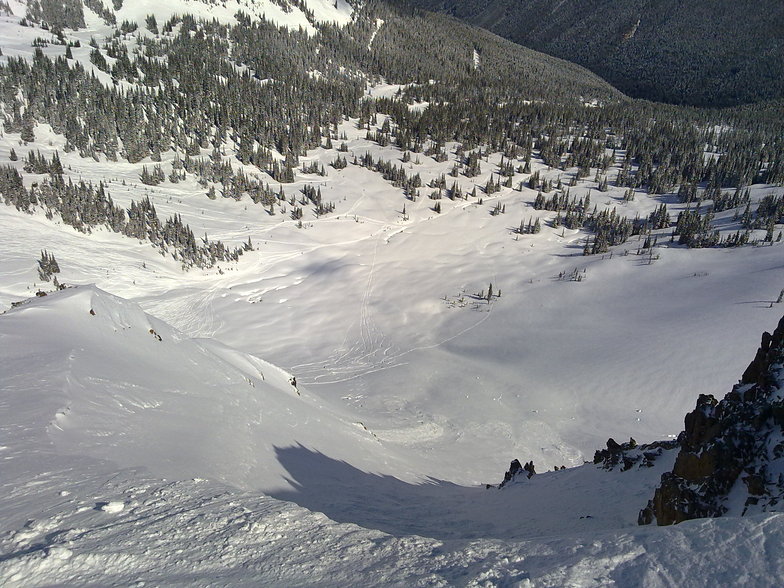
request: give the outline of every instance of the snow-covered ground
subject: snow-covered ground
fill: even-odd
[[[582,257],[585,233],[547,226],[555,214],[531,208],[536,191],[505,189],[483,201],[441,199],[442,214],[435,213],[426,187],[414,203],[374,172],[352,165],[341,171],[328,167],[338,152],[319,148],[306,158],[325,165],[327,177],[300,174],[285,192],[296,196],[305,183],[319,187],[336,212],[317,218],[307,209],[301,225],[279,209],[274,217],[248,199],[208,199],[194,178],[149,188],[138,181],[143,164],[87,160],[63,152],[64,138],[39,124],[34,145],[22,145],[17,133],[0,136],[0,163],[38,149],[48,157],[58,149],[68,176],[104,183],[118,205],[149,196],[162,218],[178,212],[194,231],[236,246],[251,238],[255,248],[235,263],[187,271],[149,245],[101,229],[83,235],[55,220],[0,206],[0,310],[51,287],[37,276],[36,260],[43,248],[57,256],[60,282],[78,286],[21,304],[0,317],[0,584],[20,586],[61,584],[474,585],[599,586],[773,585],[784,579],[776,549],[784,531],[781,516],[689,522],[667,529],[636,527],[636,518],[669,461],[647,470],[605,472],[584,464],[609,436],[644,442],[676,436],[699,393],[726,393],[752,358],[761,332],[777,322],[783,305],[773,304],[784,284],[784,245],[691,251],[660,239],[656,260],[636,253],[640,243],[632,241],[603,256]],[[400,151],[368,142],[354,119],[340,125],[351,154],[392,160],[427,182],[450,170],[455,160],[439,163],[427,156],[403,165]],[[618,207],[626,216],[646,215],[664,200],[674,216],[680,208],[671,197],[624,199],[622,188],[599,195],[594,181],[582,180],[571,195],[587,195],[600,207]],[[534,461],[540,473],[562,465],[578,467],[546,473],[502,491],[483,487],[499,481],[512,458]],[[0,27],[4,55],[24,54],[39,31],[7,25]],[[483,163],[480,177],[458,179],[464,192],[483,185],[500,162],[498,153]],[[514,228],[539,217],[545,225],[538,235],[515,235]],[[127,1],[119,17],[144,19],[146,4]],[[371,87],[370,96],[393,96],[398,86]],[[559,172],[534,159],[534,169],[555,180]],[[752,186],[754,199],[782,188]],[[491,282],[499,298],[479,299]],[[720,227],[733,217],[729,210],[716,216]],[[86,61],[90,29],[80,35]],[[490,215],[497,201],[506,214]],[[173,155],[161,162],[168,173]],[[351,14],[342,1],[336,12]]]
[[[50,294],[10,310],[0,321],[3,381],[0,486],[4,496],[0,529],[0,582],[6,586],[66,584],[135,585],[497,585],[576,586],[625,585],[681,586],[719,584],[765,585],[784,574],[779,557],[766,546],[783,540],[784,522],[779,515],[689,522],[673,528],[635,527],[637,509],[647,500],[662,471],[671,467],[673,452],[658,459],[652,468],[604,471],[593,464],[542,474],[500,490],[412,477],[406,470],[406,450],[376,437],[336,403],[291,385],[288,374],[266,363],[208,340],[193,340],[141,311],[139,307],[89,285]]]
[[[209,199],[194,179],[152,187],[139,184],[140,164],[85,160],[59,151],[70,176],[104,181],[115,202],[122,205],[149,195],[162,219],[178,212],[197,234],[237,245],[251,238],[255,248],[236,263],[186,272],[151,246],[100,229],[86,236],[37,214],[27,215],[6,207],[0,213],[5,255],[0,260],[0,302],[6,309],[12,302],[33,294],[41,285],[35,264],[42,248],[54,253],[60,264],[59,281],[71,284],[93,283],[116,295],[137,301],[145,310],[191,336],[210,337],[283,367],[320,396],[343,404],[381,440],[417,451],[418,470],[460,483],[485,483],[517,456],[547,467],[579,464],[611,435],[647,441],[675,436],[698,394],[728,391],[753,354],[760,333],[776,321],[779,305],[769,308],[783,286],[781,245],[724,250],[689,250],[663,242],[656,261],[635,253],[641,243],[634,240],[604,256],[581,256],[585,233],[545,226],[539,235],[515,235],[521,220],[555,215],[531,208],[534,191],[504,189],[484,202],[441,199],[443,213],[437,215],[425,195],[413,203],[374,172],[351,165],[340,172],[328,166],[337,152],[320,150],[309,157],[328,168],[327,177],[302,176],[285,190],[294,196],[305,182],[320,187],[325,202],[335,202],[336,212],[316,219],[308,210],[301,226],[280,210],[274,217],[249,200]],[[360,156],[367,150],[386,159],[400,158],[399,151],[372,145],[351,120],[340,128],[349,135],[349,149]],[[644,195],[625,205],[613,192],[600,198],[629,214],[646,214],[659,203]],[[426,182],[452,167],[421,155],[422,164],[409,164]],[[62,147],[61,139],[39,126],[37,134],[43,154]],[[27,150],[8,133],[0,142],[0,158],[14,145],[22,160]],[[475,296],[491,284],[500,295],[489,303]],[[506,205],[506,214],[491,216],[495,200]],[[779,189],[754,186],[754,198]],[[485,163],[477,184],[484,184],[492,164]],[[454,468],[456,456],[471,463],[471,468]],[[474,184],[461,177],[464,192]],[[576,269],[581,281],[568,280]]]
[[[115,14],[118,23],[125,21],[136,23],[143,26],[148,15],[154,15],[160,25],[174,16],[193,14],[209,20],[214,19],[223,23],[235,23],[237,13],[242,12],[254,18],[263,18],[280,26],[312,32],[316,30],[311,21],[343,25],[351,21],[352,7],[344,0],[304,0],[301,4],[313,14],[311,20],[299,6],[273,0],[223,0],[219,3],[212,0],[168,0],[164,2],[153,0],[130,0],[120,3],[120,7],[115,9],[115,3],[109,0],[98,0],[104,7]],[[85,16],[89,31],[91,27],[100,28],[103,22],[95,12],[85,7]],[[9,5],[15,15],[24,16],[26,12],[26,4],[19,0],[10,0]]]

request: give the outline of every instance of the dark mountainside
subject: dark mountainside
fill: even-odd
[[[738,384],[719,403],[712,395],[700,395],[695,410],[685,416],[685,429],[678,438],[681,448],[672,471],[664,474],[652,500],[640,513],[639,524],[649,524],[655,520],[658,525],[668,525],[695,518],[716,517],[726,513],[742,515],[749,513],[776,510],[784,495],[784,438],[781,433],[784,422],[784,317],[772,334],[764,333],[760,348]]]
[[[779,0],[752,0],[701,2],[633,0],[565,0],[558,2],[541,0],[407,0],[418,7],[449,14],[494,32],[515,42],[582,65],[592,70],[632,97],[672,103],[702,106],[730,106],[784,98],[784,4]]]

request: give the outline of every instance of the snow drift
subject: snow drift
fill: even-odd
[[[45,433],[59,453],[84,455],[111,460],[122,466],[146,466],[159,475],[183,478],[198,476],[207,477],[239,487],[287,488],[282,468],[276,464],[275,448],[301,444],[337,458],[361,454],[357,447],[380,452],[379,441],[322,400],[296,388],[291,375],[273,365],[210,340],[191,339],[141,310],[137,305],[90,286],[68,289],[33,300],[8,312],[0,322],[0,345],[7,352],[2,360],[2,372],[26,392],[13,398],[18,410],[35,411],[33,436]]]

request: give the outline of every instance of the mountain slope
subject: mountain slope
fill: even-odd
[[[481,483],[508,462],[507,450],[548,466],[579,463],[612,433],[652,440],[674,433],[695,391],[712,391],[739,370],[731,341],[717,351],[701,344],[731,332],[738,338],[755,337],[769,301],[779,291],[777,234],[781,229],[781,189],[772,185],[782,175],[780,122],[764,126],[754,117],[628,103],[583,70],[441,17],[413,16],[380,8],[363,10],[348,28],[322,27],[315,37],[242,18],[232,28],[183,16],[132,35],[109,26],[65,32],[67,43],[39,44],[43,29],[4,20],[3,107],[8,114],[0,154],[4,158],[1,225],[7,235],[0,293],[5,305],[42,287],[34,260],[42,248],[57,256],[65,283],[99,282],[192,335],[211,336],[291,369],[301,381],[362,414],[360,420],[379,438],[417,454],[415,472],[463,483]],[[182,253],[213,245],[208,236],[245,255],[210,255],[210,263],[189,263]],[[714,251],[692,251],[683,218],[700,221],[695,246],[716,245]],[[597,239],[595,216],[621,222]],[[456,446],[475,465],[470,469],[454,468]],[[671,348],[673,336],[695,352],[687,358]],[[765,247],[724,248],[742,237]],[[606,371],[615,373],[615,386],[606,386]]]
[[[2,358],[2,372],[6,375],[8,415],[12,418],[28,418],[27,424],[19,426],[40,446],[47,438],[57,452],[110,460],[124,467],[144,466],[161,475],[183,478],[203,476],[242,488],[289,488],[283,468],[277,466],[276,449],[300,444],[338,459],[357,454],[357,447],[364,447],[368,464],[373,453],[385,455],[374,437],[322,400],[297,390],[289,374],[265,362],[209,340],[193,340],[148,315],[136,305],[110,295],[92,286],[69,288],[29,302],[8,312],[0,323],[0,343],[9,352]],[[37,379],[38,365],[50,375]]]
[[[151,0],[86,0],[66,0],[62,2],[53,2],[49,0],[32,0],[28,2],[11,2],[17,13],[26,14],[31,22],[44,24],[53,30],[83,28],[87,22],[90,28],[96,27],[100,21],[108,25],[114,25],[135,23],[140,26],[147,24],[147,18],[152,17],[151,23],[162,23],[176,15],[196,15],[223,23],[234,23],[239,12],[257,19],[263,18],[278,25],[313,33],[317,24],[328,23],[344,25],[351,21],[352,7],[344,0],[305,0],[291,2],[287,0],[232,0],[217,2],[213,0],[172,0],[162,3]]]
[[[259,585],[475,585],[600,586],[614,583],[641,586],[727,584],[764,585],[784,579],[781,559],[764,548],[784,538],[784,517],[777,515],[691,522],[667,529],[634,526],[634,506],[673,460],[670,454],[625,470],[604,463],[540,474],[502,488],[462,487],[430,481],[409,482],[371,472],[381,462],[402,474],[405,460],[393,464],[380,441],[367,442],[368,432],[357,426],[354,434],[324,400],[292,390],[286,374],[261,361],[207,340],[192,341],[128,302],[91,287],[79,287],[33,299],[0,316],[0,344],[10,352],[2,357],[0,476],[0,583],[10,587],[72,584]],[[288,488],[271,496],[235,486],[251,477],[246,442],[267,470],[251,482]],[[298,439],[313,447],[278,447]],[[276,443],[275,456],[265,451],[268,443]]]
[[[415,6],[448,13],[524,45],[574,62],[589,68],[630,96],[666,102],[707,106],[726,106],[784,98],[784,43],[784,5],[776,0],[698,3],[673,0],[654,2],[647,0],[606,0],[551,2],[544,0],[513,1],[509,0],[410,0]]]
[[[655,467],[608,473],[591,466],[543,474],[510,492],[488,492],[481,486],[460,486],[428,478],[414,447],[406,447],[367,429],[352,411],[334,406],[328,395],[315,395],[294,385],[289,374],[265,362],[207,339],[192,339],[142,311],[137,305],[91,286],[79,286],[24,301],[0,317],[0,344],[11,351],[0,362],[5,379],[2,389],[5,418],[0,423],[11,459],[7,477],[23,476],[43,456],[58,455],[65,459],[101,461],[119,468],[134,468],[170,479],[204,478],[242,490],[259,490],[324,513],[339,522],[351,522],[397,534],[415,534],[437,538],[488,537],[514,538],[566,533],[590,513],[592,530],[632,527],[640,495],[651,491],[661,472],[672,462],[671,456],[656,460]],[[510,513],[529,522],[524,529],[508,519]],[[616,503],[603,503],[602,494],[612,488]],[[454,525],[452,520],[471,521],[470,525]],[[560,516],[552,518],[549,512],[560,507]],[[583,492],[571,495],[576,487],[585,487]]]
[[[695,395],[728,387],[746,363],[736,349],[753,343],[773,312],[781,286],[784,156],[782,117],[751,112],[682,109],[627,100],[591,72],[440,16],[406,13],[372,2],[359,7],[345,27],[315,22],[304,33],[292,22],[229,13],[220,3],[177,2],[196,13],[148,23],[147,4],[125,1],[119,11],[136,23],[111,25],[89,7],[78,30],[19,24],[27,6],[11,1],[18,17],[0,16],[0,102],[5,118],[0,144],[0,303],[5,308],[38,291],[50,293],[0,315],[0,584],[309,585],[682,585],[781,582],[782,562],[765,544],[780,542],[783,521],[776,515],[685,523],[674,528],[638,528],[635,519],[675,452],[647,467],[605,468],[583,463],[609,435],[646,441],[674,436]],[[512,457],[535,462],[540,473],[501,490],[489,488]],[[53,279],[70,284],[99,284],[59,290]]]

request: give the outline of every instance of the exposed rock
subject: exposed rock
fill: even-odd
[[[529,479],[536,474],[535,467],[532,461],[528,462],[523,465],[516,458],[510,463],[510,467],[504,476],[504,480],[496,487],[502,488],[511,482],[517,481],[521,479]],[[487,483],[486,488],[492,488],[496,486]]]
[[[502,486],[507,483],[511,480],[515,478],[523,469],[518,459],[515,459],[511,462],[509,470],[505,473],[503,482],[499,485]]]
[[[731,492],[743,503],[742,511],[735,514],[773,510],[784,497],[784,481],[779,473],[784,469],[784,441],[781,436],[784,423],[784,317],[772,334],[764,333],[760,348],[738,384],[719,402],[711,395],[700,395],[695,410],[685,416],[685,430],[679,436],[680,450],[672,471],[664,474],[653,498],[641,512],[638,521],[641,525],[655,522],[660,525],[668,525],[695,518],[721,516],[733,508],[728,499]]]
[[[610,471],[620,466],[620,471],[626,471],[634,467],[653,467],[655,460],[667,450],[675,449],[678,445],[678,441],[661,441],[648,444],[638,445],[634,439],[630,438],[629,442],[618,444],[612,437],[607,440],[607,449],[595,451],[593,463],[601,466],[601,468]]]

